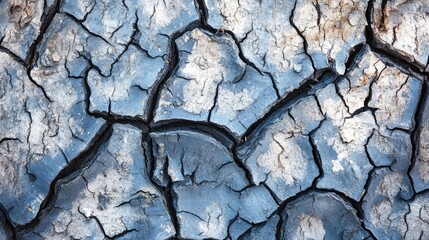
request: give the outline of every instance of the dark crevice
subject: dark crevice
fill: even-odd
[[[219,141],[223,145],[230,149],[234,146],[232,145],[237,142],[236,137],[227,130],[221,126],[212,123],[195,121],[184,120],[178,119],[180,120],[176,120],[172,120],[156,122],[158,123],[151,125],[151,132],[162,132],[178,130],[190,131],[194,131],[203,133],[208,135]]]
[[[1,203],[0,204],[0,227],[5,227],[5,229],[4,229],[7,235],[8,239],[13,239],[13,240],[17,239],[16,232],[16,231],[12,223],[12,221],[8,216],[7,211]]]
[[[363,50],[365,46],[365,44],[361,43],[363,44],[359,44],[350,49],[349,54],[349,56],[346,63],[345,62],[346,69],[346,73],[355,68],[356,64],[358,64],[363,56]]]
[[[204,1],[206,0],[194,0],[194,2],[200,17],[200,25],[202,26],[206,26],[207,24],[207,20],[209,16],[208,15],[208,11]]]
[[[173,183],[168,173],[166,176],[168,182],[166,187],[161,186],[154,181],[153,177],[156,165],[156,158],[154,154],[155,150],[153,146],[155,141],[149,137],[144,140],[146,144],[147,148],[146,152],[146,156],[150,162],[150,170],[148,173],[149,179],[153,185],[158,189],[164,198],[166,207],[172,223],[175,229],[175,236],[169,239],[180,239],[180,226],[175,206],[175,199],[173,195]],[[167,158],[163,169],[167,170],[169,162]],[[167,173],[167,171],[164,172]]]
[[[60,0],[55,0],[51,7],[50,7],[43,12],[41,19],[42,19],[39,31],[39,35],[37,37],[32,43],[29,49],[28,55],[27,56],[25,60],[26,66],[28,71],[30,71],[31,67],[37,60],[39,56],[38,57],[37,48],[38,46],[41,42],[47,30],[56,14],[57,13],[59,12],[60,6]]]
[[[198,27],[198,20],[191,23],[181,31],[175,32],[169,39],[169,45],[168,49],[170,49],[166,62],[167,66],[163,71],[161,75],[155,83],[152,88],[154,89],[152,94],[149,96],[147,105],[149,106],[148,111],[148,119],[147,117],[149,123],[153,123],[155,114],[156,106],[161,96],[162,87],[165,86],[169,78],[177,71],[179,64],[179,58],[177,46],[175,42],[181,36],[186,32],[190,31]]]
[[[57,194],[59,190],[62,185],[69,182],[79,175],[81,172],[92,164],[100,150],[108,140],[112,134],[113,130],[111,124],[105,124],[88,144],[87,148],[83,151],[57,174],[57,175],[50,185],[49,190],[46,196],[42,202],[39,210],[34,219],[30,222],[24,225],[18,225],[16,228],[17,233],[20,235],[30,232],[36,227],[40,220],[43,216],[44,212],[53,206],[56,200]]]
[[[424,112],[425,114],[425,109],[428,99],[428,82],[423,80],[421,94],[419,97],[417,108],[414,117],[414,127],[412,130],[410,137],[411,137],[412,151],[411,160],[407,173],[413,188],[414,192],[415,192],[414,182],[412,177],[411,176],[411,172],[413,169],[419,157],[420,135],[422,127],[423,117]]]
[[[240,168],[245,172],[245,176],[249,183],[249,186],[253,186],[257,184],[254,183],[253,177],[250,170],[238,156],[237,151],[237,145],[234,145],[233,149],[232,147],[232,152],[234,161],[238,166]],[[271,191],[271,189],[267,186],[266,186],[269,191]],[[278,198],[273,198],[276,199]]]
[[[315,178],[312,184],[312,186],[317,186],[318,181],[324,177],[324,173],[323,168],[322,161],[319,150],[318,149],[316,143],[314,139],[314,135],[317,130],[322,126],[323,122],[324,121],[321,121],[318,127],[310,132],[309,135],[309,140],[312,150],[312,154],[317,167],[319,171],[319,175]]]
[[[425,72],[425,66],[419,63],[411,56],[409,56],[405,53],[401,53],[401,51],[396,49],[389,44],[385,42],[377,37],[374,31],[374,8],[375,0],[369,0],[368,5],[366,12],[367,25],[365,32],[366,42],[370,47],[372,51],[382,56],[381,59],[389,65],[393,65],[406,73],[419,76],[420,75],[429,76],[429,73]],[[383,18],[385,13],[383,9]],[[383,4],[387,1],[383,0]]]
[[[283,234],[283,228],[284,220],[282,215],[279,215],[279,219],[278,223],[276,227],[276,232],[275,237],[276,235],[276,240],[281,240],[281,238]]]
[[[265,126],[264,122],[270,122],[284,112],[288,108],[298,101],[304,98],[312,95],[318,90],[334,82],[337,77],[337,75],[331,71],[327,70],[320,73],[320,79],[309,79],[303,84],[298,88],[294,90],[289,93],[282,99],[275,104],[266,114],[251,125],[243,135],[243,136],[239,142],[244,143],[248,141],[248,139],[252,139],[260,134],[263,130]]]

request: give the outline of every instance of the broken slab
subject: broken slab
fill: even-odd
[[[365,14],[368,2],[362,0],[358,1],[341,1],[331,2],[306,0],[277,2],[267,1],[220,1],[206,0],[207,14],[207,23],[220,31],[227,30],[233,32],[240,44],[243,51],[243,55],[259,69],[272,75],[281,96],[285,96],[292,91],[314,76],[315,72],[323,69],[330,68],[340,74],[344,74],[350,50],[366,41],[364,34],[366,22]]]
[[[54,11],[54,3],[40,0],[15,0],[11,1],[0,1],[0,46],[5,48],[23,60],[28,60],[29,55],[34,43],[41,33],[40,31],[49,11]]]
[[[234,160],[229,150],[218,141],[207,135],[201,133],[184,130],[175,130],[173,131],[151,133],[154,147],[153,152],[155,158],[165,158],[166,169],[168,177],[172,185],[172,194],[175,200],[174,205],[180,228],[180,237],[195,239],[211,238],[222,239],[227,237],[229,226],[237,216],[251,224],[255,224],[266,221],[271,214],[279,207],[268,190],[263,186],[251,186],[247,179],[244,171]]]
[[[171,0],[163,1],[154,0],[146,1],[136,1],[88,0],[80,1],[77,3],[71,0],[65,0],[62,4],[61,11],[75,17],[90,32],[100,37],[115,47],[122,45],[126,45],[134,39],[140,47],[146,51],[148,55],[154,58],[167,55],[169,51],[169,41],[175,33],[179,33],[191,24],[196,22],[199,18],[198,12],[192,0],[183,0],[175,1]]]
[[[362,239],[370,237],[369,233],[361,227],[361,223],[353,206],[342,198],[334,193],[309,192],[310,193],[298,198],[287,205],[282,214],[283,220],[281,239]]]
[[[428,192],[427,192],[416,195],[415,200],[409,203],[409,213],[405,216],[405,220],[407,224],[407,231],[404,236],[405,239],[415,239],[419,238],[424,239],[429,237],[429,196]]]
[[[376,0],[374,3],[373,16],[372,14],[373,22],[371,26],[376,38],[376,45],[394,55],[399,56],[408,62],[413,64],[423,71],[427,71],[429,56],[429,31],[427,27],[429,8],[425,2],[417,1],[388,1]]]
[[[88,116],[85,111],[85,93],[82,79],[59,78],[51,79],[46,75],[39,75],[44,79],[43,86],[35,84],[28,76],[26,68],[4,53],[0,53],[1,58],[0,76],[1,80],[0,89],[0,125],[2,129],[9,129],[0,133],[0,164],[4,170],[0,175],[0,200],[6,209],[13,224],[25,224],[33,220],[46,196],[55,177],[72,161],[83,151],[91,146],[92,142],[102,127],[104,121]]]
[[[369,139],[368,143],[366,146],[367,151],[374,165],[378,167],[384,166],[388,166],[392,169],[396,171],[402,171],[403,173],[407,172],[410,165],[413,152],[413,148],[410,135],[408,133],[398,130],[393,131],[386,131],[382,133],[375,131]]]
[[[28,240],[37,235],[43,238],[81,238],[102,239],[109,238],[140,239],[144,238],[153,239],[166,239],[175,235],[175,229],[165,205],[165,198],[155,186],[150,182],[145,163],[146,162],[145,151],[142,147],[142,131],[129,125],[114,125],[112,135],[108,141],[88,167],[73,179],[65,180],[60,186],[52,207],[48,207],[43,213],[41,218],[32,231],[23,237]]]
[[[108,53],[114,56],[113,61],[96,61],[91,54],[92,63],[96,65],[88,74],[88,83],[90,90],[89,111],[93,113],[100,113],[106,116],[140,118],[147,122],[149,114],[149,99],[157,88],[161,79],[168,70],[168,65],[174,62],[170,41],[187,28],[198,21],[199,16],[192,0],[170,1],[159,1],[155,0],[140,2],[100,0],[87,0],[77,3],[70,1],[64,1],[60,10],[69,17],[80,23],[84,29],[107,45]],[[98,53],[90,48],[90,54]]]
[[[312,151],[313,151],[308,134],[319,126],[320,122],[324,119],[313,96],[309,96],[299,101],[289,108],[283,111],[271,121],[265,122],[259,133],[252,137],[249,141],[238,147],[238,156],[251,173],[253,182],[257,185],[264,183],[275,193],[278,198],[282,201],[311,186],[312,182],[319,174]]]
[[[411,130],[415,128],[414,116],[416,112],[419,99],[422,87],[422,81],[414,77],[402,73],[397,69],[392,67],[388,67],[383,71],[382,71],[372,86],[371,99],[368,104],[368,106],[376,109],[375,114],[376,120],[382,130],[385,128],[389,129],[393,129],[397,128],[407,130]]]
[[[363,195],[369,172],[373,167],[371,160],[375,161],[375,165],[382,165],[393,157],[398,163],[396,167],[402,169],[407,168],[409,163],[409,152],[402,152],[397,156],[385,156],[381,158],[377,158],[381,153],[393,149],[411,150],[411,146],[402,139],[394,140],[398,138],[409,139],[409,135],[396,133],[391,136],[393,130],[411,131],[414,127],[414,116],[417,107],[418,97],[421,93],[421,81],[381,62],[370,50],[367,46],[364,46],[358,56],[351,70],[336,84],[331,84],[317,91],[316,95],[323,113],[328,119],[317,129],[312,137],[320,155],[324,174],[316,186],[320,188],[335,189],[358,201]],[[368,159],[367,149],[373,155],[375,159]],[[392,137],[387,141],[378,136]],[[392,146],[402,141],[405,145]]]
[[[103,113],[107,115],[111,114],[135,118],[140,118],[146,121],[149,114],[149,97],[151,97],[155,89],[155,84],[160,78],[165,67],[165,62],[161,57],[155,58],[148,56],[146,52],[134,45],[130,45],[118,61],[112,66],[112,74],[106,77],[101,75],[98,71],[94,70],[89,71],[87,79],[90,91],[89,104],[89,111],[95,113]]]
[[[363,210],[365,226],[372,232],[377,239],[404,239],[405,232],[407,231],[407,224],[404,217],[409,213],[409,207],[407,203],[404,199],[410,199],[413,193],[412,187],[409,179],[406,174],[407,170],[403,171],[393,171],[386,167],[374,170],[371,176],[371,181],[366,194],[363,200],[362,209]]]
[[[213,34],[200,29],[193,29],[176,40],[179,56],[178,68],[162,88],[155,112],[154,123],[176,119],[185,119],[195,121],[207,121],[221,125],[231,131],[235,136],[240,137],[249,127],[266,113],[277,99],[271,80],[268,75],[263,75],[253,68],[245,64],[239,57],[239,51],[232,37],[227,34]]]

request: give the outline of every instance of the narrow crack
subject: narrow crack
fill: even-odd
[[[298,35],[302,38],[304,47],[304,51],[306,55],[307,55],[311,62],[313,70],[313,73],[312,78],[316,78],[316,73],[317,67],[316,69],[315,64],[311,56],[308,52],[308,43],[304,35],[303,34],[295,24],[293,20],[297,4],[297,2],[299,1],[295,0],[293,10],[292,8],[291,14],[289,18],[289,22],[291,25],[295,30]],[[320,20],[320,14],[318,17],[318,24]],[[315,6],[317,11],[318,8]],[[317,1],[317,5],[318,7],[318,3]],[[319,9],[320,11],[320,8]]]

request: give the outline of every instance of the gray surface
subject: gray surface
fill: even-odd
[[[358,239],[429,239],[428,187],[429,183],[429,109],[427,100],[428,54],[427,6],[421,1],[336,1],[312,0],[278,1],[151,0],[145,1],[73,0],[0,0],[0,239]]]

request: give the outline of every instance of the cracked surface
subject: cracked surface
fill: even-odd
[[[285,230],[281,239],[364,239],[370,237],[369,233],[364,230],[361,226],[355,210],[339,196],[334,193],[321,193],[315,192],[299,198],[286,207],[283,213]],[[312,206],[310,209],[306,206]],[[333,211],[337,214],[332,214]]]
[[[364,34],[366,1],[313,1],[309,0],[287,1],[219,1],[207,0],[208,18],[208,24],[217,29],[225,29],[233,32],[242,46],[244,55],[262,71],[272,74],[276,85],[281,95],[286,94],[299,87],[307,78],[311,78],[315,72],[325,68],[331,68],[342,75],[345,71],[345,65],[351,48],[366,41]]]
[[[373,28],[375,35],[382,45],[387,45],[388,48],[394,51],[394,53],[413,63],[421,69],[427,70],[429,55],[428,41],[429,39],[429,30],[425,27],[429,18],[428,19],[429,8],[424,2],[414,1],[388,1],[376,0],[374,3]]]
[[[67,183],[59,186],[57,197],[52,206],[44,211],[41,220],[35,227],[33,231],[22,238],[32,238],[30,239],[45,238],[55,239],[66,238],[84,239],[89,238],[99,239],[121,237],[121,235],[128,239],[137,238],[164,239],[174,235],[175,229],[167,212],[164,198],[156,187],[150,182],[144,162],[146,158],[143,147],[141,145],[142,136],[141,131],[133,127],[125,125],[114,125],[112,135],[106,145],[86,170]]]
[[[425,239],[429,238],[429,127],[428,84],[427,7],[420,1],[355,0],[351,1],[310,0],[280,1],[151,0],[147,1],[73,0],[0,0],[0,146],[0,239]]]
[[[186,33],[176,41],[179,58],[178,68],[174,75],[168,79],[161,91],[161,95],[156,109],[154,121],[174,119],[187,119],[197,121],[208,121],[225,127],[238,136],[242,135],[249,127],[253,123],[264,115],[274,104],[277,99],[276,94],[269,77],[261,75],[258,71],[244,63],[239,57],[238,49],[230,35],[226,34],[219,36],[200,29],[196,29]]]

